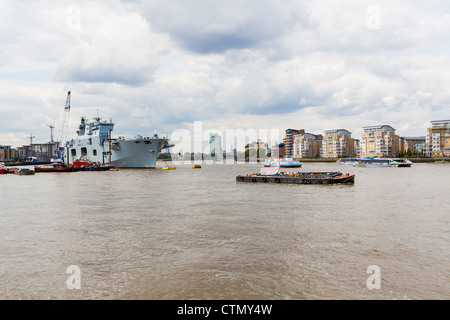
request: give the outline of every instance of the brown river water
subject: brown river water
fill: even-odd
[[[191,165],[179,165],[176,170],[124,170],[106,172],[40,173],[33,176],[0,175],[0,299],[124,299],[171,300],[197,299],[232,300],[376,299],[450,299],[450,164],[415,164],[410,168],[359,168],[331,163],[304,163],[302,171],[338,171],[356,173],[355,185],[293,185],[236,183],[235,175],[258,172],[261,165],[205,165],[200,169],[192,169]],[[379,288],[368,288],[369,266],[379,266]],[[78,271],[67,273],[69,266],[76,266]]]

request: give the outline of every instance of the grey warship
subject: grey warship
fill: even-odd
[[[151,137],[147,137],[137,136],[131,140],[124,137],[112,138],[112,132],[114,128],[114,124],[111,120],[107,121],[97,117],[92,120],[82,117],[77,134],[77,138],[67,142],[66,145],[68,160],[70,164],[80,159],[110,165],[116,168],[155,168],[157,159],[160,152],[164,149],[171,147],[167,138],[162,138],[155,134]]]

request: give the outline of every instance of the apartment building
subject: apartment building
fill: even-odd
[[[353,157],[357,155],[357,153],[355,150],[355,139],[351,138],[351,134],[348,130],[342,129],[335,129],[333,130],[326,130],[323,135],[321,155],[324,158],[330,158]]]
[[[399,144],[398,153],[401,155],[405,154],[407,152],[408,148],[408,146],[405,138],[403,137],[399,137]]]
[[[371,156],[378,157],[396,157],[399,152],[399,136],[395,134],[396,130],[392,127],[388,125],[380,125],[376,126],[371,126],[363,127],[363,132],[360,141],[360,157],[367,157]]]
[[[356,157],[360,156],[360,140],[358,139],[354,139],[354,153]]]
[[[293,152],[292,156],[294,159],[309,158],[318,158],[321,154],[322,145],[323,137],[322,135],[316,135],[309,133],[304,133],[302,134],[298,134],[294,136],[293,148]]]
[[[285,143],[280,143],[272,146],[271,151],[271,158],[283,158],[285,155]]]
[[[403,153],[407,153],[409,151],[419,154],[423,154],[425,152],[426,138],[425,136],[421,137],[404,137],[404,149],[405,151]]]
[[[0,144],[0,160],[9,160],[18,159],[19,157],[18,151],[14,149],[11,148],[11,146],[1,146]]]
[[[249,144],[248,143],[245,147],[246,154],[249,150],[248,155],[252,157],[264,158],[267,156],[268,152],[268,148],[267,143],[263,142],[260,140],[256,141],[258,142],[253,142]]]
[[[450,120],[442,120],[438,121],[431,121],[431,127],[427,129],[426,146],[426,151],[429,156],[436,157],[450,157]]]
[[[285,146],[285,151],[284,156],[288,158],[292,157],[293,156],[293,152],[294,136],[300,134],[305,134],[305,130],[303,129],[298,130],[296,129],[287,129],[285,132],[285,136],[284,140]]]

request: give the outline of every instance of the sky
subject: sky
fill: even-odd
[[[286,128],[301,129],[317,134],[329,129],[345,128],[359,139],[363,126],[387,124],[395,128],[400,136],[425,136],[431,120],[450,120],[450,6],[447,1],[433,0],[428,1],[400,0],[395,1],[357,0],[338,1],[264,0],[152,0],[148,1],[102,0],[60,1],[2,0],[0,6],[0,145],[20,146],[29,143],[30,133],[35,137],[34,142],[50,141],[50,125],[55,124],[54,134],[56,140],[60,130],[67,93],[71,91],[71,106],[68,131],[73,139],[81,117],[101,117],[114,120],[115,126],[114,134],[128,136],[161,134],[170,136],[176,130],[193,130],[195,122],[202,122],[203,129],[216,128],[220,130],[280,130],[280,137]]]

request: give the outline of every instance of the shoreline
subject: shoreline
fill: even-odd
[[[414,163],[450,163],[450,158],[408,158],[401,158],[406,159]],[[319,159],[293,159],[304,163],[334,163],[340,158],[331,158],[329,159],[321,158]],[[259,160],[258,162],[255,160],[246,161],[242,159],[242,160],[233,161],[236,163],[247,163],[264,164],[264,159]],[[189,160],[176,160],[179,161],[186,162],[190,161],[194,163],[206,161],[212,161],[210,160],[202,160],[198,159],[194,160]],[[168,162],[172,162],[172,160],[160,160],[156,161],[161,163]],[[223,160],[226,161],[226,159]]]
[[[450,163],[450,158],[405,158],[415,163]],[[303,163],[334,163],[339,159],[299,159],[297,160]],[[49,162],[25,163],[26,162],[4,162],[6,166],[31,166],[38,165],[49,164]],[[157,163],[172,162],[171,160],[157,160]],[[258,162],[254,160],[250,161],[253,163],[258,163],[256,164],[264,163],[264,158]],[[234,163],[247,163],[249,161],[239,160]],[[196,161],[202,161],[200,160],[192,160],[192,164]],[[190,161],[188,160],[180,160],[183,161]]]
[[[437,163],[445,162],[449,162],[450,164],[450,158],[409,158],[407,157],[403,159],[406,159],[411,161],[414,163],[432,163],[439,162]],[[339,159],[299,159],[300,162],[335,162]]]

